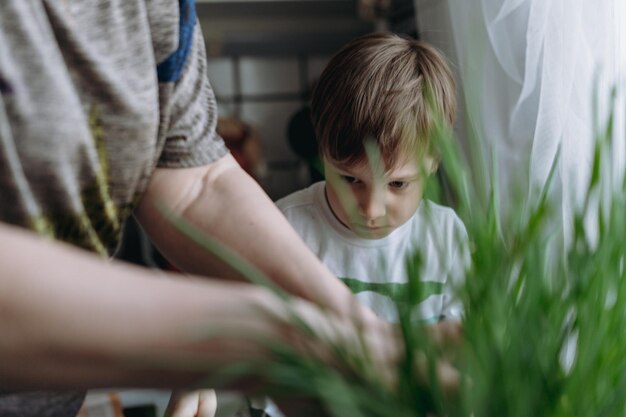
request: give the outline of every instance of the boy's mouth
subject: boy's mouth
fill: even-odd
[[[391,226],[383,225],[372,225],[374,226],[368,225],[358,224],[353,226],[353,228],[364,233],[369,233],[382,232],[389,229],[390,227]]]
[[[388,228],[391,226],[386,223],[380,223],[368,224],[368,222],[361,222],[356,225],[360,228],[371,230],[378,230]]]

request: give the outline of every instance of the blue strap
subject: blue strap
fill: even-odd
[[[178,81],[185,66],[187,58],[192,47],[194,27],[196,22],[196,13],[194,0],[179,0],[180,10],[180,18],[179,41],[178,49],[171,54],[167,59],[157,65],[157,73],[159,82],[174,82]]]

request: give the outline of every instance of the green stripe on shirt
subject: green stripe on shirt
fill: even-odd
[[[406,301],[409,294],[410,288],[409,283],[381,283],[365,282],[354,278],[342,277],[341,280],[350,288],[353,293],[357,293],[369,291],[377,293],[388,297],[396,302]],[[432,295],[438,295],[442,293],[443,287],[443,283],[432,281],[420,281],[416,290],[418,298],[417,302],[422,302]]]

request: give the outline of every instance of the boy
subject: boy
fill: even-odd
[[[322,74],[312,98],[312,118],[327,179],[281,199],[277,205],[306,243],[328,268],[357,293],[357,298],[383,318],[394,322],[396,316],[392,298],[401,291],[407,280],[407,258],[418,251],[422,258],[420,278],[427,296],[419,307],[418,319],[433,324],[443,319],[460,319],[461,308],[452,298],[451,280],[460,277],[463,267],[460,242],[465,236],[464,226],[452,210],[422,199],[426,178],[437,170],[438,159],[430,139],[438,116],[451,126],[455,117],[455,87],[452,75],[442,56],[433,48],[421,42],[388,33],[377,33],[363,36],[349,43],[334,56]],[[368,151],[368,141],[374,145],[374,152]]]
[[[326,179],[277,201],[277,205],[304,241],[328,268],[350,287],[360,301],[389,322],[398,320],[393,301],[405,289],[408,275],[407,260],[418,251],[422,258],[420,276],[425,296],[414,319],[430,324],[445,320],[460,320],[461,306],[453,297],[452,282],[461,278],[463,267],[461,242],[466,238],[465,228],[452,209],[422,200],[425,183],[438,167],[438,159],[430,139],[438,116],[451,127],[455,118],[455,83],[444,58],[433,48],[421,42],[388,33],[374,33],[357,38],[342,48],[331,60],[323,72],[313,93],[311,113]],[[264,405],[254,404],[250,415],[282,416],[270,401],[264,415],[259,409]]]

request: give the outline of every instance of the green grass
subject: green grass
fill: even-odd
[[[268,394],[279,399],[286,396],[313,398],[320,402],[328,414],[335,417],[412,417],[434,415],[456,417],[548,417],[609,417],[626,415],[626,283],[624,266],[626,251],[626,178],[611,179],[605,166],[612,146],[613,117],[602,126],[598,124],[593,168],[583,205],[575,211],[571,225],[564,223],[551,191],[558,160],[554,164],[549,181],[531,202],[522,198],[508,205],[514,211],[502,214],[495,186],[486,205],[474,198],[479,174],[466,169],[446,129],[438,129],[437,135],[447,180],[446,189],[452,191],[455,208],[465,223],[468,231],[470,260],[463,285],[456,290],[464,305],[463,339],[452,362],[462,375],[458,395],[451,397],[441,393],[433,364],[439,359],[448,360],[448,353],[432,344],[421,326],[410,319],[412,310],[424,297],[417,272],[412,273],[397,305],[406,355],[398,365],[399,385],[392,391],[385,388],[371,366],[367,354],[337,346],[332,350],[338,364],[342,364],[342,372],[302,355],[292,347],[266,341],[276,359],[274,364],[242,363],[221,376],[236,379],[244,375],[260,375],[276,387]],[[179,221],[178,226],[212,251],[220,251],[217,245]],[[254,282],[272,286],[249,266],[226,254]],[[416,354],[431,363],[426,380],[415,372]],[[321,337],[294,314],[291,320],[312,338]],[[420,253],[408,259],[414,271],[419,271]]]

